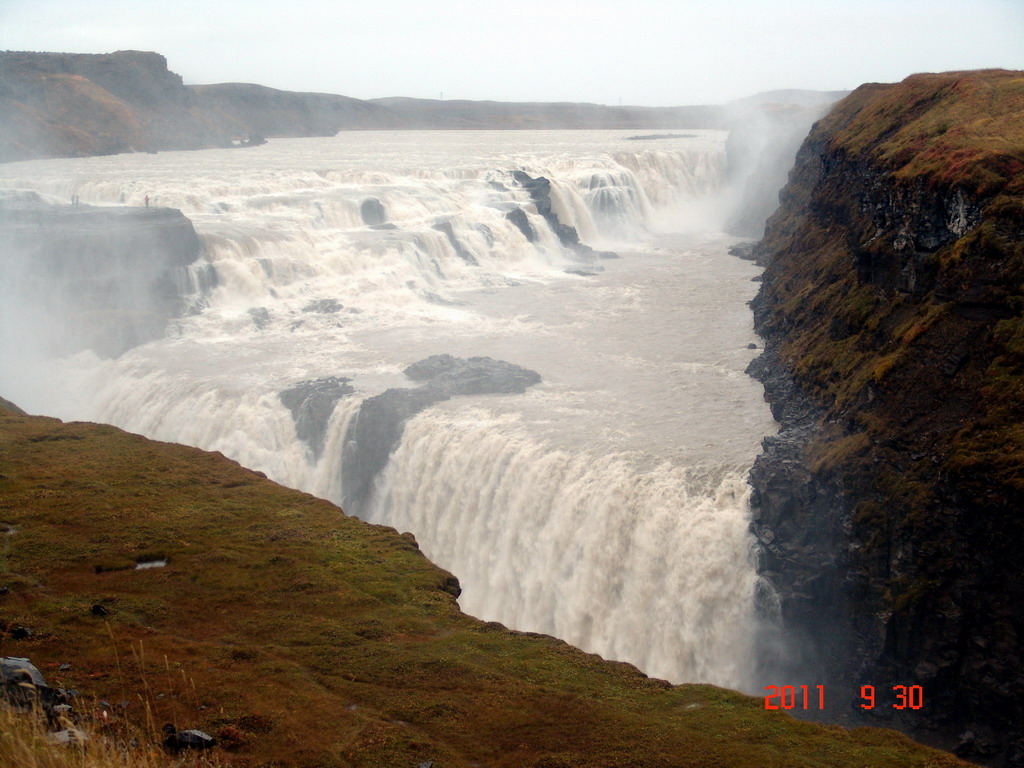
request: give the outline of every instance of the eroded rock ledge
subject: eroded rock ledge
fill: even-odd
[[[516,394],[539,382],[541,377],[534,372],[516,365],[487,357],[455,358],[450,355],[436,355],[409,366],[405,371],[407,378],[422,383],[416,388],[393,388],[364,401],[348,428],[342,465],[342,483],[345,509],[358,514],[369,500],[374,480],[401,439],[406,420],[428,407],[459,395],[500,394]]]
[[[102,355],[116,356],[139,343],[163,337],[168,320],[184,311],[186,295],[192,290],[187,267],[200,256],[201,245],[192,224],[178,209],[75,205],[50,205],[31,193],[0,200],[0,282],[8,288],[4,309],[5,330],[33,340],[36,348],[52,354],[67,354],[90,348]]]

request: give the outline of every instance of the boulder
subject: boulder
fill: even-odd
[[[248,312],[255,326],[262,331],[271,321],[269,310],[263,307],[259,307],[257,308],[250,308]]]
[[[385,224],[387,218],[386,209],[378,198],[367,198],[361,203],[360,212],[364,224],[372,226]]]
[[[528,216],[522,208],[516,208],[506,213],[506,219],[518,228],[522,233],[529,243],[533,243],[537,242],[538,238],[529,220]]]
[[[217,742],[212,736],[202,731],[193,729],[178,731],[173,724],[167,723],[163,729],[165,736],[164,744],[167,749],[173,752],[177,752],[189,749],[198,750],[205,750],[214,748]]]
[[[4,699],[17,709],[28,710],[39,704],[48,709],[52,705],[55,698],[55,692],[46,682],[42,674],[26,657],[2,657],[0,661],[0,690]]]
[[[56,731],[52,731],[46,734],[46,739],[49,743],[60,746],[72,746],[81,745],[89,741],[89,735],[80,729],[71,727]]]
[[[335,299],[330,298],[326,299],[318,299],[310,302],[302,308],[302,313],[308,313],[331,314],[339,312],[344,307]]]

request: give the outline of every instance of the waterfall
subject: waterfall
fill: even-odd
[[[552,449],[528,436],[513,417],[497,418],[476,409],[456,414],[436,412],[420,415],[407,425],[404,438],[380,484],[378,503],[369,519],[415,532],[428,557],[459,575],[464,590],[459,602],[468,613],[521,629],[551,634],[604,657],[632,662],[654,676],[675,680],[714,680],[724,685],[741,686],[748,676],[750,612],[756,577],[750,568],[746,537],[748,488],[742,470],[660,465],[643,471],[624,455],[591,456]]]
[[[393,454],[366,482],[372,491],[360,515],[414,533],[428,556],[460,577],[465,611],[521,629],[551,633],[595,653],[632,662],[654,676],[741,686],[747,681],[756,579],[748,550],[745,472],[772,423],[757,386],[743,374],[753,336],[745,301],[752,296],[754,267],[723,255],[727,244],[704,213],[725,185],[724,134],[707,131],[646,146],[608,131],[589,132],[359,132],[326,139],[276,140],[258,148],[13,163],[0,168],[0,188],[31,190],[58,203],[76,193],[85,205],[139,205],[148,193],[155,206],[179,207],[193,221],[203,254],[178,277],[192,295],[165,335],[108,358],[91,350],[43,361],[26,359],[0,373],[0,393],[33,412],[105,422],[152,437],[221,452],[279,482],[340,502],[346,497],[342,458],[362,448],[351,443],[362,405],[389,389],[414,387],[405,366],[432,355],[487,356],[535,371],[541,381],[523,394],[484,395],[446,392],[400,424]],[[350,380],[318,429],[316,446],[305,442],[281,393],[326,376]],[[707,245],[692,247],[667,235],[694,221]],[[17,286],[4,306],[5,318],[20,314]]]

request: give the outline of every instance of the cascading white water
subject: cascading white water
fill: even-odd
[[[753,633],[752,601],[756,579],[748,550],[745,472],[772,423],[757,385],[743,374],[753,336],[746,302],[754,293],[753,266],[727,256],[708,201],[721,191],[724,177],[723,133],[707,132],[649,143],[626,141],[619,132],[345,133],[330,139],[278,140],[260,148],[19,163],[0,167],[0,187],[34,189],[62,202],[77,193],[85,204],[140,204],[147,193],[156,204],[179,207],[193,220],[204,244],[204,260],[190,267],[194,309],[170,328],[167,337],[106,361],[87,351],[70,358],[12,366],[0,374],[0,393],[35,413],[103,421],[156,438],[217,450],[284,483],[336,500],[344,496],[339,468],[347,431],[363,400],[390,387],[412,386],[400,371],[431,354],[486,355],[536,370],[544,380],[521,395],[457,397],[412,417],[377,486],[366,516],[415,533],[427,555],[460,577],[466,611],[524,629],[545,632],[675,681],[701,680],[739,687],[745,683]],[[349,376],[357,392],[337,403],[318,457],[302,441],[278,393],[301,381],[325,376]],[[586,264],[590,277],[565,274],[579,258],[564,247],[511,174],[515,169],[551,180],[550,208],[590,246],[616,249],[624,258]],[[364,225],[366,200],[378,201],[387,222]],[[507,214],[521,207],[536,239],[532,244]]]
[[[418,417],[410,425],[381,485],[386,491],[372,517],[405,530],[422,531],[421,544],[438,561],[455,565],[464,586],[460,602],[465,611],[526,630],[552,634],[607,658],[630,660],[652,675],[677,680],[718,680],[740,685],[750,674],[749,609],[756,580],[748,559],[746,499],[749,491],[743,472],[665,464],[642,470],[629,455],[590,455],[559,450],[529,437],[513,418],[472,410],[462,413],[436,412]]]

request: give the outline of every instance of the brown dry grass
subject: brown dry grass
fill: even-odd
[[[129,728],[121,721],[109,721],[105,723],[64,721],[58,726],[76,731],[76,740],[67,744],[57,743],[54,738],[54,731],[47,728],[45,718],[37,712],[20,712],[0,703],[0,764],[6,768],[174,768],[183,764],[198,765],[193,755],[181,758],[169,754],[141,730]],[[204,759],[203,764],[213,767],[219,763],[214,756],[213,761]]]

